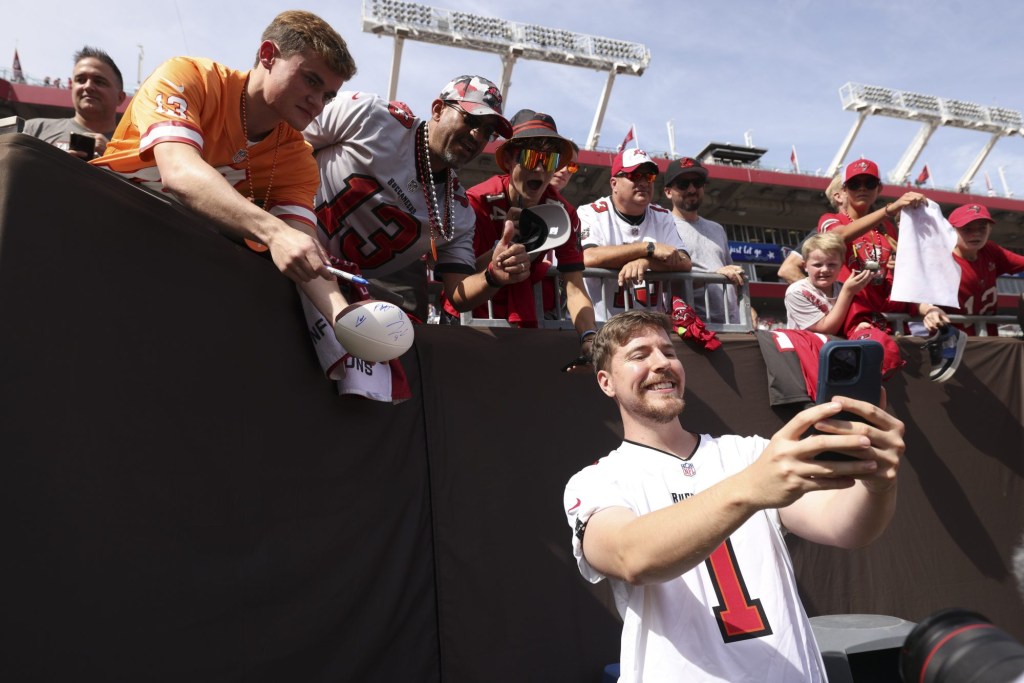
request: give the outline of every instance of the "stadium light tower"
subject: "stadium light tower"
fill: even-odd
[[[842,144],[829,168],[829,176],[834,175],[840,167],[867,115],[880,115],[921,122],[921,128],[888,178],[891,183],[902,184],[909,178],[910,172],[933,133],[940,126],[949,126],[989,133],[990,139],[957,184],[957,191],[968,192],[974,177],[998,140],[1002,137],[1024,132],[1024,119],[1019,111],[996,107],[985,107],[974,103],[876,86],[858,84],[850,82],[839,88],[844,109],[858,113],[858,119]]]
[[[393,36],[395,40],[389,87],[389,100],[395,100],[403,44],[406,38],[445,46],[469,49],[498,54],[503,66],[500,87],[503,97],[507,99],[513,67],[520,58],[594,69],[608,72],[608,78],[602,92],[588,138],[587,149],[595,148],[616,74],[641,76],[649,65],[651,52],[642,44],[595,36],[530,24],[523,24],[466,12],[441,9],[403,0],[362,0],[362,27],[364,32]]]

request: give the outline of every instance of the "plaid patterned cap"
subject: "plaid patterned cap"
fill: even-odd
[[[480,76],[464,75],[454,79],[444,87],[438,97],[440,100],[457,104],[468,114],[483,116],[492,116],[498,119],[495,129],[502,137],[509,138],[513,133],[512,127],[508,120],[503,117],[502,112],[503,99],[500,91],[494,83],[487,79]]]

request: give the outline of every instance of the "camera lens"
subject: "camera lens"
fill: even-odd
[[[830,381],[835,382],[848,381],[857,377],[860,364],[860,349],[856,347],[843,347],[832,350],[829,356],[828,363],[828,377]]]
[[[918,624],[906,639],[900,655],[900,670],[903,680],[908,683],[1008,683],[1021,680],[1024,669],[1024,646],[979,614],[961,609],[949,609],[934,614]]]

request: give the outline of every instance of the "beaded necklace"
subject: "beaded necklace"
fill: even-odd
[[[245,173],[249,188],[249,201],[255,203],[254,189],[250,167],[251,163],[251,156],[248,152],[249,136],[247,124],[246,97],[249,78],[247,75],[241,94],[241,111],[243,131],[246,146],[245,153],[246,164]],[[280,124],[276,128],[276,134],[273,158],[271,172],[262,207],[266,210],[269,203],[269,199],[276,169],[281,131]]]
[[[430,231],[430,246],[433,259],[437,261],[436,240],[437,235],[448,241],[452,240],[454,233],[454,223],[452,213],[452,209],[454,202],[454,181],[455,175],[450,168],[446,168],[445,201],[445,215],[443,221],[436,192],[430,160],[428,124],[425,120],[422,126],[422,146],[417,146],[417,173],[427,206],[428,219]]]

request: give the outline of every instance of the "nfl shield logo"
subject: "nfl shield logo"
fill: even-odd
[[[689,477],[693,477],[696,473],[695,468],[693,464],[689,462],[685,462],[680,465],[685,476]]]

